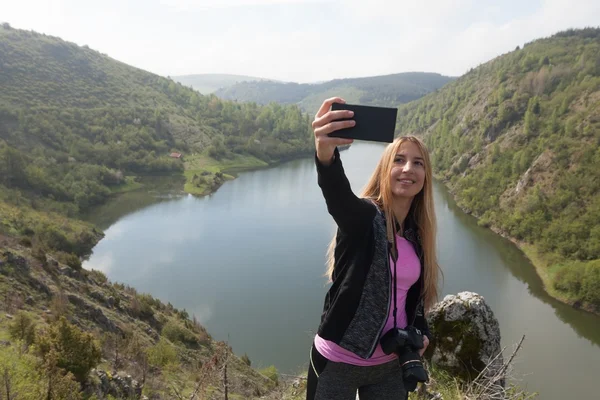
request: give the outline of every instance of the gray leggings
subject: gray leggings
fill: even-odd
[[[329,361],[316,350],[313,345],[311,351],[311,357],[309,365],[307,387],[307,400],[356,400],[357,390],[360,400],[407,400],[407,393],[404,388],[400,366],[397,360],[381,365],[365,367]]]

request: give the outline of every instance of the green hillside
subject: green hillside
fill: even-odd
[[[480,218],[480,222],[515,240],[534,262],[550,293],[572,304],[592,310],[600,309],[600,29],[586,29],[562,32],[552,37],[535,41],[476,68],[437,92],[400,108],[398,126],[399,132],[423,135],[433,152],[436,173],[448,184],[465,210]]]
[[[227,74],[195,74],[189,75],[173,76],[172,79],[186,86],[189,86],[203,94],[209,94],[221,89],[229,87],[240,82],[263,81],[267,80],[267,79],[250,76]]]
[[[317,84],[282,83],[270,81],[244,82],[216,91],[216,95],[224,99],[256,102],[262,104],[273,102],[285,104],[298,104],[311,115],[315,113],[324,99],[333,96],[342,96],[350,103],[358,103],[367,105],[396,106],[419,98],[428,93],[433,92],[452,80],[452,78],[433,73],[424,73],[414,72],[362,78],[339,79]]]
[[[176,82],[121,63],[86,47],[80,47],[57,38],[27,31],[12,29],[7,23],[0,27],[0,168],[1,200],[14,204],[55,211],[73,216],[103,202],[113,193],[138,187],[135,177],[142,175],[170,174],[185,175],[187,179],[186,190],[193,193],[207,193],[219,186],[227,177],[225,168],[263,166],[308,153],[312,147],[309,119],[295,106],[240,104],[221,100],[214,96],[205,96]],[[184,156],[178,159],[169,156],[173,151]]]
[[[261,371],[251,368],[247,357],[237,358],[225,343],[214,341],[192,315],[121,284],[109,282],[101,272],[81,270],[81,261],[104,235],[96,227],[77,219],[116,193],[141,187],[144,175],[166,175],[190,193],[209,193],[230,177],[225,171],[261,167],[312,152],[310,121],[297,106],[239,104],[204,95],[173,81],[130,67],[95,51],[53,37],[15,29],[4,23],[0,28],[0,222],[0,348],[0,367],[3,390],[1,397],[25,399],[53,398],[58,399],[140,398],[140,394],[153,398],[193,397],[195,389],[202,397],[222,396],[226,386],[231,399],[259,398],[276,395],[285,388],[273,367]],[[172,152],[183,154],[182,158],[169,157]]]

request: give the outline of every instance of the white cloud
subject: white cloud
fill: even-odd
[[[566,29],[600,25],[600,0],[538,0],[531,2],[508,0],[500,3],[489,0],[431,0],[427,1],[381,0],[224,0],[218,1],[196,0],[134,0],[127,2],[108,0],[102,3],[83,3],[72,0],[37,1],[23,0],[19,2],[1,2],[0,17],[20,28],[37,30],[81,44],[85,44],[123,62],[166,76],[199,73],[229,73],[251,75],[288,81],[308,82],[345,77],[365,76],[410,71],[426,71],[457,75],[529,41]]]
[[[589,26],[599,26],[600,20],[600,2],[595,0],[576,0],[572,1],[558,0],[546,0],[536,12],[526,17],[513,19],[506,23],[496,24],[489,22],[474,22],[455,36],[444,53],[444,58],[455,60],[447,65],[448,72],[455,75],[464,73],[470,68],[475,67],[515,48],[533,40],[550,36],[560,31],[572,28],[581,28]]]
[[[111,250],[105,253],[94,257],[90,257],[90,260],[87,260],[82,263],[82,267],[87,270],[97,270],[102,272],[109,276],[115,264],[114,256]]]
[[[192,315],[195,316],[198,321],[199,322],[204,325],[208,322],[213,315],[213,307],[205,304],[204,305],[200,305],[192,308]]]
[[[226,8],[239,7],[262,6],[296,4],[311,3],[327,1],[328,0],[160,0],[161,4],[180,10],[200,10]]]

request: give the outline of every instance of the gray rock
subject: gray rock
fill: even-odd
[[[43,282],[39,280],[32,277],[30,277],[29,282],[29,286],[30,286],[39,292],[44,293],[47,297],[51,297],[52,293],[49,287]]]
[[[32,296],[28,296],[25,301],[25,303],[29,305],[33,305],[35,302],[35,301]]]
[[[77,279],[79,277],[79,273],[77,271],[70,267],[63,267],[58,269],[59,273],[66,276]]]
[[[67,297],[70,302],[77,307],[79,307],[83,308],[86,304],[84,300],[77,296],[73,294],[68,294],[68,296]]]
[[[11,345],[11,342],[10,341],[0,340],[0,346],[4,346],[7,347]]]
[[[147,327],[145,330],[145,331],[154,341],[158,341],[160,338],[159,334],[150,327]]]
[[[106,301],[107,305],[112,308],[114,307],[115,303],[115,298],[112,296],[111,296],[106,299]]]
[[[90,297],[104,304],[108,303],[107,302],[105,297],[104,294],[98,291],[93,291],[90,293]]]
[[[100,308],[87,305],[86,310],[88,317],[99,325],[104,330],[112,332],[118,331],[116,325],[104,314]]]
[[[466,380],[474,379],[489,363],[490,365],[484,376],[491,378],[496,375],[503,363],[500,341],[501,338],[499,324],[492,311],[482,296],[471,292],[462,292],[457,295],[447,295],[443,301],[437,304],[428,316],[430,326],[434,339],[426,354],[439,367],[446,370],[454,376],[458,376]],[[503,376],[499,383],[504,386]]]
[[[107,331],[114,332],[118,331],[118,327],[107,317],[100,308],[88,303],[84,300],[77,296],[72,294],[68,294],[68,299],[72,304],[76,306],[78,314],[98,324],[102,329]]]
[[[12,321],[13,317],[12,315],[7,313],[6,315],[5,313],[5,317],[8,319],[11,319]]]
[[[130,375],[122,376],[117,374],[111,377],[109,377],[105,371],[95,370],[91,372],[96,375],[100,381],[99,389],[103,398],[109,395],[121,399],[131,399],[133,398],[138,399],[142,397],[142,385],[131,377]]]

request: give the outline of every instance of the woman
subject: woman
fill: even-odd
[[[396,327],[402,329],[413,325],[422,336],[423,346],[417,355],[422,357],[431,337],[423,311],[430,308],[437,298],[438,267],[435,249],[436,226],[432,194],[432,170],[427,150],[419,139],[412,137],[399,138],[387,147],[360,198],[354,194],[345,175],[337,146],[350,144],[353,140],[330,137],[329,133],[353,126],[352,112],[346,110],[330,111],[333,102],[345,103],[342,98],[332,98],[323,103],[312,124],[315,137],[318,183],[322,190],[328,210],[339,228],[330,246],[327,272],[332,284],[326,296],[320,324],[311,349],[307,388],[307,400],[355,400],[357,389],[361,400],[404,399],[408,396],[397,352],[383,352],[381,338]]]

